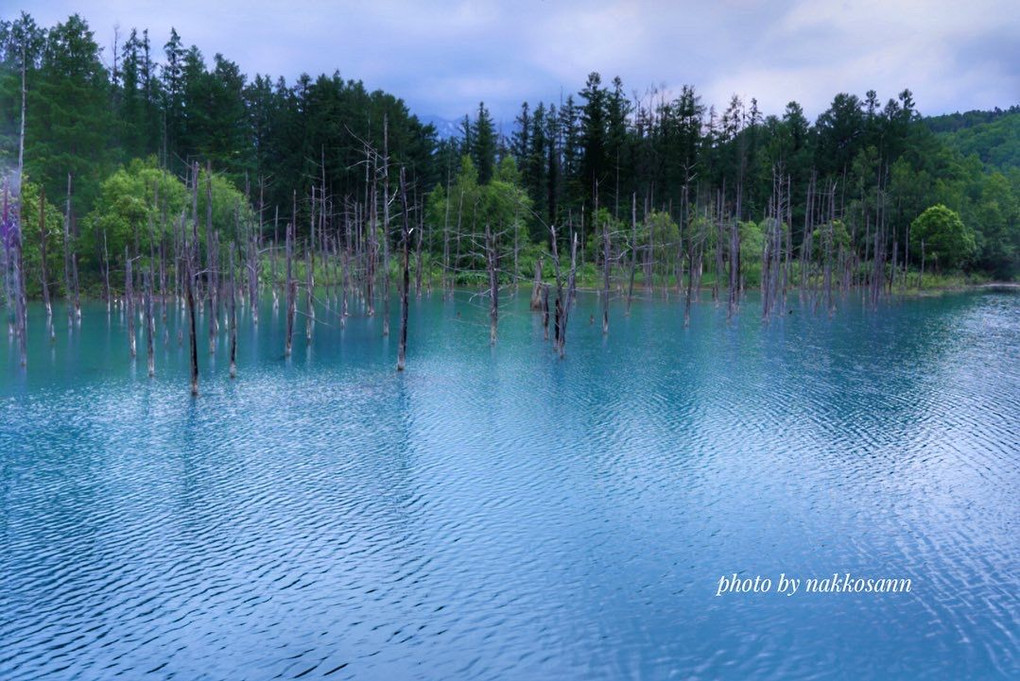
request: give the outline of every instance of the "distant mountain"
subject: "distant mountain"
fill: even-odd
[[[463,122],[463,117],[454,120],[448,119],[433,115],[419,115],[418,118],[422,124],[432,124],[437,131],[437,136],[439,140],[450,139],[463,139],[463,134],[462,126]],[[508,124],[501,120],[494,121],[494,124],[497,135],[508,139],[514,128],[513,123]]]
[[[461,123],[462,119],[452,120],[433,115],[417,116],[422,124],[430,124],[434,126],[437,132],[437,136],[439,140],[450,139],[461,139],[463,135],[461,127]]]

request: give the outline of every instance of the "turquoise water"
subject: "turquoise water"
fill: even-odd
[[[131,361],[121,312],[86,305],[80,328],[68,330],[63,309],[56,309],[56,343],[46,342],[41,308],[32,308],[28,369],[19,368],[14,344],[3,338],[0,356],[0,678],[333,679],[603,679],[1016,678],[1020,673],[1020,296],[1000,291],[888,302],[876,311],[847,300],[835,316],[817,315],[791,298],[791,314],[763,326],[752,301],[734,322],[709,302],[696,305],[689,330],[676,299],[637,301],[629,318],[614,306],[609,336],[602,336],[596,299],[582,296],[572,321],[565,360],[555,358],[523,293],[504,307],[498,345],[489,347],[485,302],[460,293],[455,301],[427,299],[412,305],[407,373],[395,373],[397,325],[384,340],[379,319],[352,316],[343,329],[324,307],[310,347],[300,318],[293,357],[283,358],[283,320],[265,305],[259,327],[241,319],[237,380],[229,380],[225,334],[211,357],[200,325],[201,395],[192,400],[172,310],[168,341],[158,332],[155,379],[146,376],[144,335]],[[717,594],[721,577],[824,579],[833,575],[911,580],[909,593],[860,593],[777,592]]]

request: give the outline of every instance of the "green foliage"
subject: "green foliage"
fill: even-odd
[[[110,140],[114,121],[110,105],[109,75],[100,58],[100,50],[88,25],[79,15],[72,15],[65,23],[59,24],[47,33],[38,72],[30,78],[28,109],[33,113],[27,118],[26,168],[30,175],[45,186],[48,197],[66,195],[68,173],[73,177],[73,210],[82,215],[90,209],[105,175],[112,167],[113,155]]]
[[[653,259],[657,262],[665,262],[675,259],[680,235],[678,225],[667,212],[652,211],[647,218],[639,227],[638,231],[639,247],[646,248],[651,245],[653,249]]]
[[[247,199],[226,176],[213,172],[211,178],[212,210],[212,229],[218,233],[220,244],[224,246],[231,241],[243,242],[246,227],[255,222],[254,212]],[[199,236],[204,239],[208,217],[208,205],[207,201],[209,176],[206,171],[202,170],[199,177],[198,210]]]
[[[96,207],[85,220],[81,246],[85,256],[97,259],[103,258],[104,247],[109,256],[112,269],[123,268],[125,246],[132,256],[138,255],[146,259],[153,248],[169,242],[173,229],[179,229],[180,220],[184,217],[188,234],[192,234],[192,199],[184,184],[176,177],[155,165],[155,159],[144,161],[136,159],[126,168],[121,168],[104,181]],[[219,234],[220,244],[225,247],[232,240],[243,241],[243,233],[237,232],[253,222],[253,212],[242,194],[224,177],[212,174],[212,227]],[[203,253],[207,242],[208,192],[208,175],[203,171],[199,175],[198,208],[199,252]]]
[[[443,185],[439,184],[427,195],[425,203],[425,222],[428,227],[426,234],[426,247],[433,252],[442,253],[444,245],[444,230],[447,226],[450,218],[448,211],[449,206],[446,189]]]
[[[43,226],[40,222],[40,200],[41,186],[33,182],[26,181],[22,186],[21,207],[22,253],[27,276],[26,283],[27,295],[31,297],[42,296],[42,234]],[[56,296],[62,294],[62,277],[63,267],[64,221],[62,212],[47,200],[42,205],[46,236],[47,279],[50,287],[50,296]]]
[[[483,218],[496,232],[510,234],[523,228],[528,214],[531,208],[531,202],[525,191],[519,185],[520,176],[513,158],[508,156],[502,159],[493,178],[488,185],[482,188],[482,202]]]
[[[978,262],[981,268],[1000,279],[1012,279],[1020,270],[1020,181],[1020,172],[1014,170],[1014,183],[1001,173],[995,172],[986,176],[981,191],[981,195],[973,212],[974,221],[981,227],[977,235],[978,247]]]
[[[338,74],[302,75],[290,82],[264,74],[246,77],[244,67],[215,52],[209,60],[172,29],[166,42],[132,27],[118,47],[116,74],[87,23],[77,14],[46,30],[25,14],[0,21],[0,164],[10,169],[17,159],[23,65],[28,94],[26,172],[61,212],[67,205],[68,174],[72,175],[70,217],[84,285],[98,278],[103,232],[116,268],[126,245],[146,253],[150,220],[161,239],[182,213],[190,220],[190,197],[181,183],[193,161],[213,164],[213,222],[224,246],[253,219],[245,195],[267,217],[279,206],[281,223],[296,222],[298,241],[304,241],[311,222],[309,188],[323,185],[331,207],[327,228],[337,231],[356,205],[361,211],[385,157],[394,191],[397,168],[405,168],[413,195],[426,198],[427,250],[442,254],[447,219],[460,272],[484,269],[485,226],[497,234],[500,250],[547,242],[553,225],[567,253],[570,228],[582,235],[581,263],[601,263],[600,224],[611,224],[614,257],[652,242],[658,275],[668,272],[679,253],[703,248],[707,263],[714,260],[717,213],[741,220],[745,271],[760,258],[759,236],[749,225],[767,213],[777,180],[785,178],[793,249],[814,229],[814,258],[868,255],[873,225],[883,224],[887,254],[897,242],[902,266],[918,267],[921,255],[911,222],[934,202],[952,208],[973,236],[973,248],[935,254],[941,267],[949,267],[947,257],[1003,279],[1017,276],[1020,260],[1020,108],[920,119],[908,89],[882,103],[877,93],[839,93],[813,123],[795,101],[779,115],[764,116],[754,101],[735,97],[716,110],[685,84],[672,100],[658,92],[633,102],[621,80],[590,73],[580,90],[553,104],[522,105],[508,154],[483,103],[464,122],[465,139],[437,141],[434,128],[423,125],[398,98]],[[199,191],[198,228],[205,248],[205,181]],[[630,244],[631,200],[637,205],[638,244]],[[156,206],[149,194],[158,185],[165,194]],[[680,245],[676,220],[682,217],[684,243]]]
[[[520,275],[526,279],[533,279],[535,273],[535,269],[539,260],[543,261],[543,278],[547,280],[552,278],[552,273],[551,255],[544,243],[538,243],[528,242],[523,247],[518,254],[518,264]]]
[[[762,262],[763,248],[765,241],[765,230],[766,226],[764,220],[760,223],[753,221],[741,222],[739,227],[740,235],[740,255],[742,267],[760,267]]]
[[[763,250],[765,239],[766,220],[759,223],[753,221],[741,222],[739,226],[740,236],[740,257],[741,271],[745,287],[756,287],[760,285],[763,266]]]
[[[134,254],[148,255],[149,249],[159,243],[172,227],[173,222],[178,220],[186,205],[185,187],[177,178],[155,166],[153,161],[145,162],[136,159],[126,168],[119,169],[102,183],[96,206],[83,222],[82,251],[95,259],[102,258],[104,251],[108,254],[112,269],[123,268],[125,246]]]
[[[608,230],[610,237],[610,258],[612,259],[615,253],[621,249],[618,244],[625,236],[629,241],[630,235],[629,228],[625,230],[622,222],[614,218],[610,210],[602,206],[590,217],[591,231],[587,239],[583,260],[602,263],[604,251],[604,230]],[[643,232],[647,238],[647,229]]]
[[[147,29],[140,32],[133,28],[121,49],[121,76],[119,97],[115,97],[118,105],[118,135],[122,142],[124,158],[128,159],[143,157],[159,147],[162,131],[162,122],[159,109],[160,90],[157,75],[157,65],[153,60]]]
[[[976,125],[966,127],[941,135],[944,142],[964,156],[976,155],[985,164],[999,170],[1020,166],[1020,108],[1013,112]]]
[[[478,180],[480,184],[487,184],[493,177],[495,170],[495,164],[497,145],[495,127],[490,114],[482,101],[479,105],[476,119],[472,130],[470,152],[471,157],[478,171]]]
[[[848,251],[851,247],[851,235],[845,222],[837,219],[819,226],[813,232],[813,248],[812,255],[814,262],[823,263],[827,258],[836,259],[841,249]]]
[[[1020,113],[1020,105],[1015,105],[1006,110],[1002,110],[997,107],[993,110],[985,111],[974,110],[963,113],[955,113],[929,117],[925,119],[926,126],[935,133],[950,133],[984,124],[993,122],[1004,116]]]
[[[967,265],[976,253],[977,247],[973,231],[965,226],[958,214],[941,204],[936,204],[926,210],[914,220],[911,226],[912,245],[919,250],[923,245],[926,256],[936,261],[938,267],[952,269]]]
[[[504,251],[516,243],[528,242],[527,219],[531,210],[531,202],[525,190],[518,184],[520,176],[512,157],[504,157],[496,168],[493,178],[486,184],[480,184],[478,172],[470,156],[466,155],[461,158],[461,169],[448,191],[440,185],[428,196],[426,214],[433,243],[440,249],[444,238],[444,229],[449,230],[452,239],[456,239],[464,244],[459,262],[452,264],[459,270],[484,270],[486,266],[484,255],[487,229],[493,236],[499,249]]]
[[[685,251],[692,253],[697,250],[700,249],[703,254],[711,250],[715,244],[716,234],[715,226],[711,220],[704,215],[696,215],[689,223],[684,237],[685,243]]]
[[[30,16],[22,12],[19,18],[12,21],[0,20],[0,167],[12,167],[17,164],[21,105],[22,63],[26,68],[26,80],[30,82],[35,80],[45,41],[45,33]]]

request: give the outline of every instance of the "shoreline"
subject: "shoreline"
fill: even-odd
[[[921,296],[975,290],[987,290],[1020,291],[1020,282],[998,281],[957,285],[935,286],[920,289],[914,288],[895,290],[883,294],[895,296]],[[601,294],[602,287],[588,287],[579,285],[574,289],[578,292]],[[107,302],[106,297],[83,295],[80,298],[81,302]],[[162,302],[164,298],[168,301],[175,299],[172,294],[164,295],[153,293],[153,302]],[[522,290],[533,285],[533,280],[523,280],[517,287]],[[478,293],[479,288],[459,286],[454,289]],[[116,304],[123,300],[123,294],[111,296],[110,302]],[[66,296],[50,298],[53,303],[66,302]],[[29,297],[26,302],[33,303],[43,302],[41,297]],[[669,285],[668,290],[683,295],[685,290],[678,291],[675,286]],[[698,289],[701,293],[711,291],[712,287],[703,285]],[[802,290],[798,287],[790,287],[786,292],[795,294]],[[759,290],[758,286],[746,288],[745,292]],[[653,290],[662,291],[662,284],[656,284]],[[639,289],[644,292],[645,286],[635,286],[635,294]],[[614,286],[613,293],[620,294],[620,290]],[[272,287],[259,288],[268,292]],[[850,290],[864,290],[861,286]],[[542,283],[554,284],[555,282],[546,282]],[[441,290],[440,286],[433,290]]]

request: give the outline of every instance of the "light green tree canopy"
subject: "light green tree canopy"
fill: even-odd
[[[41,185],[26,180],[22,185],[21,204],[20,208],[23,254],[25,270],[28,275],[26,283],[27,292],[30,297],[41,295],[42,285],[42,229],[46,230],[47,270],[47,278],[51,295],[56,296],[62,289],[58,287],[62,279],[64,232],[64,217],[62,212],[48,200],[40,201]],[[39,216],[41,207],[43,215]]]
[[[108,254],[115,267],[121,267],[125,246],[143,257],[148,256],[151,247],[169,238],[183,215],[187,221],[189,235],[192,216],[191,198],[183,182],[173,174],[156,166],[154,158],[143,161],[137,159],[114,173],[103,182],[95,208],[86,219],[82,239],[85,253],[100,258],[104,248],[104,235]],[[251,223],[252,211],[245,197],[224,178],[213,172],[211,185],[212,205],[212,228],[219,233],[220,244],[224,246],[232,240],[244,238],[236,231]],[[197,219],[201,250],[206,244],[208,177],[204,170],[199,174]]]
[[[461,250],[461,262],[455,264],[458,268],[472,270],[485,269],[480,253],[487,227],[499,240],[506,238],[512,241],[517,237],[527,239],[526,221],[531,212],[531,201],[526,192],[519,184],[519,173],[512,157],[506,157],[499,163],[491,180],[486,184],[480,184],[478,171],[471,157],[464,155],[461,162],[461,169],[448,190],[439,185],[429,196],[427,213],[431,230],[441,240],[445,228],[472,245]]]
[[[86,219],[82,236],[86,253],[100,257],[105,247],[112,263],[122,266],[123,255],[126,245],[134,252],[136,244],[140,253],[148,255],[150,245],[158,242],[186,207],[186,193],[183,183],[170,173],[155,166],[154,161],[135,160],[126,168],[120,168],[102,183],[96,205]]]
[[[935,259],[939,266],[946,268],[953,268],[965,266],[970,262],[977,250],[974,231],[966,227],[957,213],[940,203],[930,207],[914,220],[911,226],[911,235],[912,247],[920,249],[923,241],[925,255]]]

